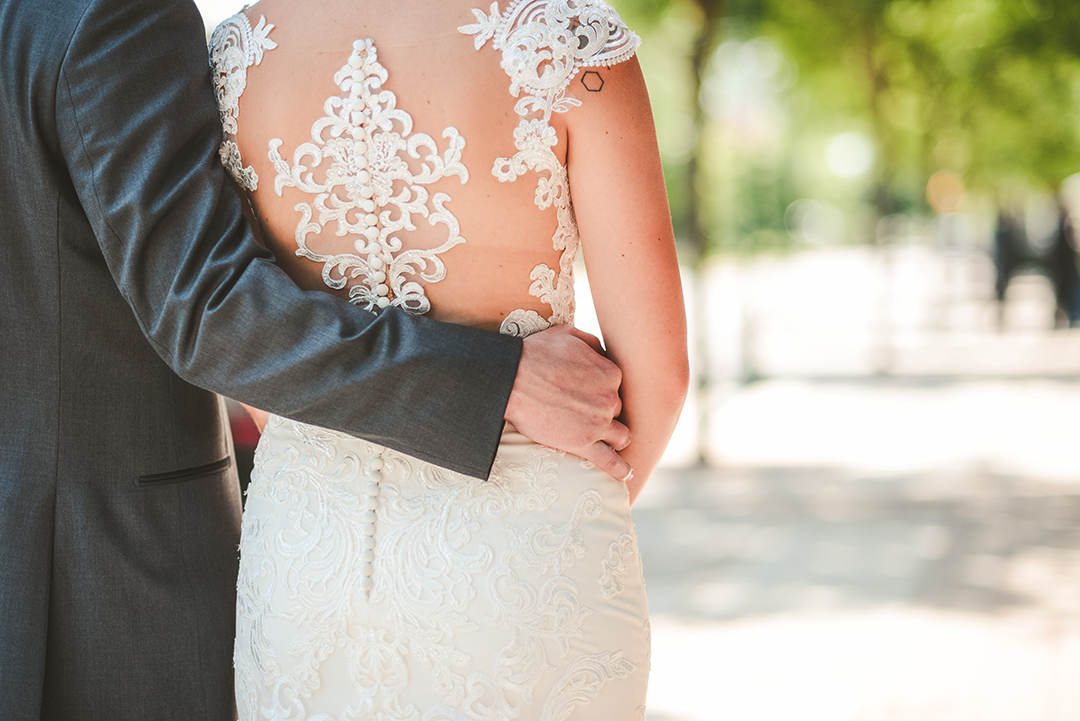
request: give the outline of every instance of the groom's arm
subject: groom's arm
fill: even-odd
[[[63,155],[73,183],[115,281],[159,355],[185,380],[286,416],[351,433],[477,477],[487,476],[499,441],[504,414],[525,423],[543,409],[555,414],[575,396],[572,388],[536,392],[536,380],[552,371],[523,361],[521,340],[407,315],[392,307],[375,316],[324,293],[300,291],[272,262],[272,257],[258,246],[241,217],[239,202],[216,156],[221,130],[212,94],[201,18],[189,0],[90,0],[66,52],[57,81],[56,114]],[[590,436],[620,442],[594,418],[575,419],[565,411],[560,422],[544,421],[533,439],[575,450],[554,437],[572,427],[585,432],[572,440],[580,445]],[[610,388],[611,372],[592,378]],[[551,346],[554,341],[540,339],[530,344]]]

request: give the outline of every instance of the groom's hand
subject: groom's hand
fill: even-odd
[[[622,404],[618,394],[622,374],[618,367],[600,353],[601,347],[598,338],[566,325],[553,327],[525,338],[517,374],[504,417],[521,433],[535,442],[569,452],[591,462],[617,480],[626,481],[632,472],[631,467],[617,454],[630,443],[630,429],[615,419],[621,414]]]

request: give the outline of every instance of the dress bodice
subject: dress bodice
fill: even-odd
[[[496,324],[504,334],[524,335],[573,320],[573,266],[580,246],[555,117],[580,104],[570,84],[589,69],[630,59],[640,42],[608,4],[594,0],[516,0],[501,11],[495,2],[487,12],[473,9],[475,23],[459,26],[446,43],[472,40],[476,52],[488,46],[498,52],[504,83],[508,77],[514,122],[507,138],[478,137],[480,157],[467,155],[470,138],[457,127],[480,127],[468,117],[445,127],[423,127],[407,106],[397,97],[409,91],[408,79],[395,86],[396,68],[383,65],[377,40],[359,37],[341,56],[321,109],[312,108],[309,138],[290,143],[276,135],[263,146],[266,160],[250,162],[252,142],[245,157],[240,100],[248,88],[249,72],[280,46],[264,16],[253,26],[244,12],[222,23],[211,37],[211,59],[224,134],[220,158],[236,182],[251,197],[269,244],[280,260],[286,251],[310,265],[293,265],[301,274],[317,267],[323,286],[374,312],[392,305],[414,314],[432,311],[433,285],[456,273],[484,271],[472,284],[487,284],[491,292],[522,296],[503,310],[481,310],[479,319],[460,313],[447,319]],[[521,238],[503,238],[503,251],[511,241],[519,264],[497,262],[499,251],[469,255],[453,249],[469,245],[467,238],[499,234],[481,227],[480,216],[522,213],[521,192],[511,198],[503,184],[535,183],[530,211],[549,214],[546,239],[522,225]],[[482,155],[492,142],[503,142],[513,153]],[[489,172],[499,186],[476,187],[480,172]],[[284,205],[292,201],[292,221],[285,221]],[[447,293],[441,304],[454,305],[454,293]]]

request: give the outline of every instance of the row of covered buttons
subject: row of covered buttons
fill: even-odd
[[[380,484],[383,479],[384,460],[377,456],[368,461],[366,465],[366,476],[364,508],[361,515],[361,531],[363,538],[363,548],[361,554],[361,586],[365,594],[369,594],[374,585],[373,578],[373,570],[376,524],[376,512],[380,488]]]
[[[370,40],[356,40],[353,45],[353,52],[349,59],[349,65],[353,70],[352,74],[343,80],[341,87],[350,93],[349,107],[351,128],[350,133],[354,141],[354,153],[353,160],[361,199],[359,206],[363,213],[358,220],[364,228],[362,232],[363,238],[357,239],[354,244],[358,253],[368,253],[368,243],[376,243],[380,239],[379,219],[376,213],[377,205],[374,199],[374,191],[370,184],[371,176],[368,157],[370,135],[365,122],[368,118],[364,111],[369,107],[369,85],[377,89],[381,86],[381,79],[374,74],[368,80],[363,68],[365,63],[364,56],[373,51]],[[378,307],[385,308],[390,305],[390,287],[386,282],[385,261],[377,251],[368,255],[368,261],[372,271],[372,279]]]

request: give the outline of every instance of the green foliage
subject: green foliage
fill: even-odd
[[[754,251],[791,246],[795,242],[786,234],[784,212],[793,201],[805,197],[829,202],[860,222],[848,222],[850,242],[871,241],[874,218],[893,212],[930,212],[925,193],[927,179],[940,169],[958,173],[971,195],[991,198],[1006,188],[1050,189],[1080,169],[1080,3],[1075,0],[685,0],[615,0],[616,7],[645,40],[640,56],[653,99],[678,235],[688,238],[699,225],[707,250]],[[758,36],[780,49],[792,82],[730,90],[739,83],[724,75],[744,61],[727,56]],[[860,131],[873,143],[874,161],[867,173],[840,178],[825,165],[825,151],[838,133]],[[768,106],[758,117],[753,107],[731,110],[738,103]]]
[[[890,196],[911,196],[913,189],[903,187],[905,180],[921,182],[936,169],[950,169],[963,175],[970,188],[987,191],[1018,182],[1050,187],[1076,170],[1080,157],[1076,38],[1080,37],[1080,15],[1073,3],[1030,0],[874,0],[841,4],[824,0],[772,0],[766,31],[780,42],[800,66],[809,87],[818,75],[839,73],[847,86],[845,94],[818,87],[805,111],[836,123],[869,121],[881,156],[876,180]]]

